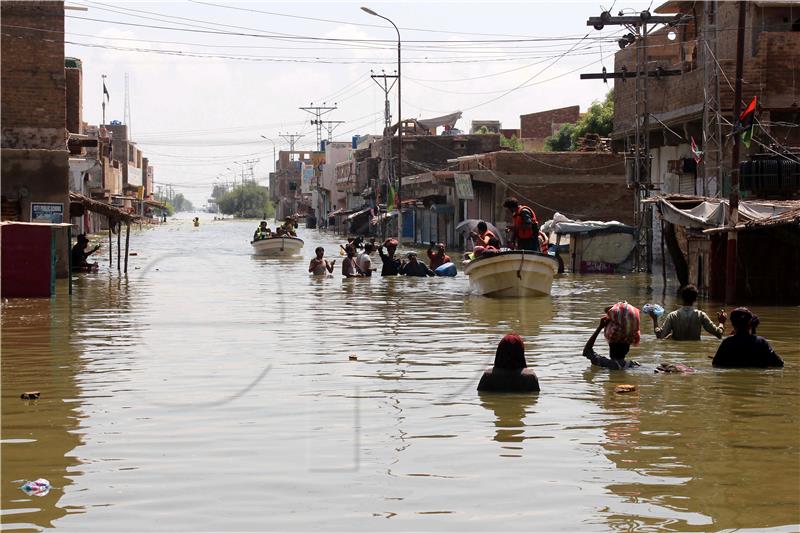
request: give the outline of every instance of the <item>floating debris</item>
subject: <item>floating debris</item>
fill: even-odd
[[[358,359],[357,354],[353,353],[351,354],[350,354],[348,359],[351,361],[357,361]]]
[[[39,399],[40,395],[40,391],[31,391],[27,392],[23,392],[20,397],[23,400],[35,400]]]
[[[23,485],[19,488],[29,495],[42,496],[47,495],[51,487],[50,482],[44,478],[40,478],[34,481],[28,481]]]
[[[615,392],[621,394],[625,393],[629,393],[637,391],[637,386],[635,385],[627,384],[623,384],[621,385],[617,385],[615,388]]]

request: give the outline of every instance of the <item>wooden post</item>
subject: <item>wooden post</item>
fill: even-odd
[[[730,305],[736,300],[737,278],[737,233],[735,228],[738,223],[739,185],[740,133],[736,131],[741,107],[742,85],[745,27],[747,4],[746,0],[739,0],[739,12],[737,38],[736,73],[733,116],[734,130],[733,140],[731,170],[731,186],[729,202],[729,228],[726,249],[726,269],[725,302]]]
[[[660,221],[661,229],[661,241],[660,245],[661,251],[661,258],[662,278],[663,286],[662,295],[662,299],[665,298],[667,281],[666,266],[665,241],[665,226],[663,217],[662,216]]]
[[[112,221],[110,217],[107,217],[108,232],[109,244],[109,267],[111,268],[113,265],[113,252],[112,229]]]
[[[125,250],[124,273],[128,274],[127,273],[128,262],[129,250],[130,225],[130,223],[126,223],[126,231]]]
[[[118,222],[117,227],[117,263],[118,271],[121,271],[121,222]]]

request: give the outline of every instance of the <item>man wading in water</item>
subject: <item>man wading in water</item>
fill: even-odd
[[[327,272],[332,274],[336,260],[330,262],[324,259],[324,247],[318,247],[315,249],[316,257],[311,260],[308,271],[314,275],[323,275]]]
[[[663,327],[659,328],[656,315],[650,315],[653,321],[654,331],[657,338],[662,339],[667,338],[671,333],[671,338],[676,341],[693,340],[700,340],[701,327],[711,334],[721,339],[723,335],[724,327],[727,318],[723,310],[717,314],[719,325],[715,326],[706,313],[693,307],[698,295],[698,289],[693,285],[688,285],[680,291],[684,306],[672,312],[666,317]]]

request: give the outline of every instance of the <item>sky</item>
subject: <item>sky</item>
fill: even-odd
[[[579,80],[579,73],[612,70],[620,28],[592,29],[585,21],[608,7],[613,12],[647,9],[651,2],[587,1],[537,2],[385,2],[366,0],[355,2],[227,2],[223,0],[152,2],[67,1],[67,5],[87,10],[66,10],[65,55],[83,60],[83,120],[94,125],[101,123],[102,74],[110,95],[105,119],[124,121],[125,81],[127,73],[131,135],[155,169],[155,185],[171,184],[198,206],[204,206],[214,183],[232,181],[247,160],[258,160],[253,167],[257,181],[265,186],[273,166],[273,142],[278,151],[289,147],[281,135],[300,134],[297,149],[314,150],[317,135],[309,114],[298,107],[314,105],[336,106],[323,119],[345,121],[333,130],[333,140],[349,141],[353,135],[380,134],[383,126],[383,91],[370,76],[370,72],[394,74],[397,67],[397,34],[391,24],[360,9],[364,5],[397,24],[401,36],[402,113],[404,118],[430,118],[462,110],[464,116],[455,126],[468,132],[472,120],[500,120],[504,128],[520,128],[519,115],[577,104],[584,110],[595,100],[602,100],[610,87],[599,80]],[[389,95],[393,121],[397,121],[397,87]]]

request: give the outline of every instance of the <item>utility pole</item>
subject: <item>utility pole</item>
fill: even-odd
[[[738,245],[736,227],[738,222],[739,186],[740,134],[736,131],[741,110],[742,84],[745,28],[747,4],[746,0],[739,0],[739,8],[737,40],[736,73],[733,118],[733,143],[731,163],[731,186],[729,202],[729,227],[726,251],[726,284],[725,297],[726,303],[732,303],[736,300],[737,278],[737,249]]]
[[[646,41],[653,25],[662,24],[674,25],[681,21],[683,15],[669,16],[653,16],[647,9],[637,15],[621,16],[614,17],[606,10],[598,17],[590,17],[586,24],[600,31],[607,25],[625,26],[630,32],[618,41],[621,50],[632,43],[636,46],[636,63],[635,72],[629,72],[625,67],[619,72],[607,73],[604,68],[602,73],[594,74],[581,74],[580,79],[597,79],[620,78],[624,80],[631,78],[635,79],[634,98],[634,143],[632,156],[626,156],[626,161],[632,159],[634,163],[633,180],[636,193],[634,200],[634,211],[636,239],[636,245],[634,265],[636,271],[652,272],[653,243],[652,210],[651,205],[644,203],[652,186],[651,170],[649,114],[648,107],[648,79],[682,74],[681,70],[669,70],[659,67],[653,70],[648,70]]]
[[[296,142],[301,138],[305,135],[297,134],[280,134],[279,132],[279,136],[285,140],[289,144],[290,152],[294,152]]]
[[[322,106],[315,106],[313,102],[308,106],[298,108],[311,114],[315,117],[310,124],[316,126],[316,141],[317,149],[320,149],[322,138],[322,131],[324,123],[321,119],[322,116],[332,111],[337,109],[335,102],[333,106],[327,106],[324,101]]]
[[[321,126],[327,131],[327,141],[332,143],[332,136],[333,130],[341,124],[345,123],[345,121],[332,121],[320,121]],[[321,141],[318,144],[318,149],[321,150]]]
[[[371,72],[371,77],[378,85],[384,93],[384,122],[383,137],[388,140],[392,137],[391,130],[392,125],[390,108],[389,93],[397,82],[398,78],[397,74],[392,75],[386,74],[383,69],[379,75]],[[389,184],[393,183],[391,172],[392,167],[391,163],[392,151],[391,142],[385,141],[382,143],[384,148],[381,160],[381,175],[386,176]],[[380,185],[375,187],[376,193],[376,203],[379,203]],[[390,85],[389,80],[392,80]]]
[[[130,103],[129,74],[126,72],[124,76],[124,117],[123,119],[128,131],[128,139],[132,139],[132,132]]]
[[[102,109],[102,126],[104,127],[106,123],[106,96],[108,93],[105,83],[105,79],[107,78],[107,75],[103,74],[101,75],[102,81],[102,86],[103,92],[101,93]]]
[[[704,15],[704,20],[700,42],[703,46],[700,52],[703,60],[704,92],[703,134],[702,147],[702,174],[703,178],[701,191],[703,196],[715,195],[719,192],[723,173],[722,160],[723,144],[720,102],[720,73],[716,63],[717,49],[717,38],[718,0],[709,0],[703,3]],[[716,190],[712,191],[709,185],[712,177],[716,180]]]

